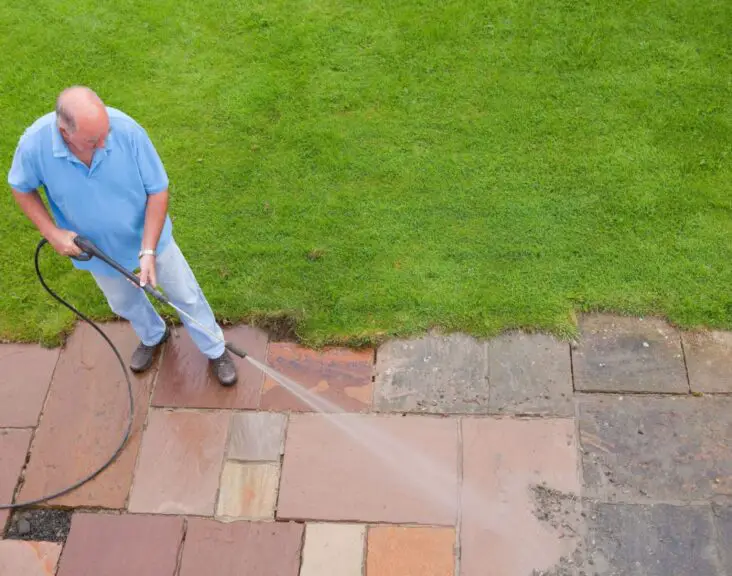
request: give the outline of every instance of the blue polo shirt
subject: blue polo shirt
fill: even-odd
[[[168,178],[162,162],[145,130],[131,118],[118,110],[107,108],[110,120],[110,132],[104,147],[95,151],[92,163],[89,168],[72,153],[64,141],[57,127],[55,112],[43,116],[30,126],[20,138],[8,176],[9,186],[25,194],[43,186],[56,226],[87,237],[106,253],[129,270],[135,270],[139,265],[138,256],[142,242],[147,197],[168,189]],[[118,273],[98,259],[93,258],[86,263],[73,260],[74,266],[102,275],[117,275]],[[172,239],[172,225],[168,215],[156,250],[162,252]]]

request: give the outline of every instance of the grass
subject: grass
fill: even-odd
[[[4,1],[0,6],[0,107],[2,114],[0,158],[6,171],[21,130],[52,107],[57,91],[74,82],[92,85],[110,105],[128,112],[148,129],[170,173],[175,234],[218,315],[224,320],[296,321],[297,335],[309,344],[370,342],[386,336],[414,334],[435,326],[484,336],[517,326],[571,335],[576,311],[598,310],[662,315],[682,327],[732,328],[732,120],[732,3],[652,0],[612,3],[595,0],[332,1],[328,0],[101,2],[74,0]],[[6,193],[0,201],[0,339],[52,341],[75,320],[44,293],[35,278],[32,261],[37,235]],[[98,319],[111,316],[92,279],[49,251],[41,263],[52,285]]]

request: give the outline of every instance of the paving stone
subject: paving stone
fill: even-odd
[[[303,532],[303,524],[264,522],[259,523],[239,522],[225,524],[213,520],[194,518],[188,521],[188,529],[181,562],[180,576],[199,576],[203,574],[214,574],[218,576],[298,576]]]
[[[0,575],[5,576],[55,576],[57,565],[61,552],[61,545],[48,542],[25,542],[14,540],[1,540],[0,545]]]
[[[36,345],[20,344],[0,344],[0,428],[21,427],[36,427],[59,354],[59,349],[48,350]]]
[[[116,356],[104,339],[86,323],[81,323],[70,337],[58,360],[41,421],[35,435],[20,497],[25,500],[35,499],[67,487],[99,468],[119,446],[127,426],[129,404],[127,383]],[[140,441],[141,431],[146,417],[154,374],[152,370],[144,375],[130,375],[134,393],[135,413],[132,434],[126,446],[115,462],[90,482],[67,494],[46,503],[55,505],[123,508],[128,495]],[[138,343],[135,333],[126,322],[114,322],[100,326],[118,348],[124,360],[129,358]],[[69,450],[76,451],[77,457],[69,457]]]
[[[22,429],[0,429],[0,504],[9,504],[13,502],[13,497],[18,480],[25,462],[32,434],[30,430]],[[9,510],[0,510],[0,535],[3,534],[9,515]]]
[[[221,481],[219,501],[217,511],[217,516],[232,519],[239,519],[243,518],[255,520],[273,518],[276,502],[279,477],[279,464],[270,463],[262,464],[252,464],[230,461],[225,463]]]
[[[682,337],[691,390],[695,392],[716,393],[732,393],[732,333],[728,332],[710,331],[712,332],[701,332],[683,333]]]
[[[62,555],[57,576],[174,576],[184,530],[183,518],[175,517],[125,514],[119,515],[77,513],[73,515],[71,531]]]
[[[532,334],[515,333],[500,336],[489,343],[490,372],[490,403],[491,412],[511,414],[549,415],[559,417],[566,417],[574,415],[572,374],[569,345],[544,334]]]
[[[417,340],[388,342],[380,348],[377,355],[375,409],[386,412],[414,412],[446,414],[451,413],[487,413],[489,409],[489,359],[488,344],[460,334],[446,336],[429,336]]]
[[[243,461],[279,461],[284,449],[284,440],[287,415],[271,412],[246,412],[234,414],[232,419],[228,458]]]
[[[142,512],[180,514],[213,515],[220,476],[223,464],[227,432],[231,416],[225,412],[194,413],[153,410],[150,415],[142,446],[129,503],[129,511]]]
[[[371,527],[368,534],[367,571],[368,576],[453,576],[455,560],[454,554],[455,536],[453,528],[393,527]]]
[[[574,534],[580,513],[578,499],[580,491],[577,451],[573,419],[528,420],[467,418],[463,422],[463,474],[461,540],[461,576],[482,576],[489,565],[493,576],[529,575],[549,569],[564,556],[570,556],[578,543]]]
[[[717,532],[717,545],[720,555],[720,560],[727,574],[732,576],[732,503],[726,506],[716,505],[713,508]]]
[[[594,505],[588,516],[590,525],[588,537],[589,547],[588,557],[592,563],[583,563],[586,569],[594,569],[595,573],[610,576],[636,575],[643,576],[723,576],[718,570],[711,512],[709,506],[673,506],[664,504],[648,505],[637,505],[601,503]]]
[[[454,419],[346,414],[332,415],[298,415],[291,417],[287,437],[278,505],[278,518],[295,519],[426,524],[453,526],[456,520],[457,473],[457,423]]]
[[[315,351],[290,343],[271,343],[268,352],[268,362],[271,367],[315,394],[322,399],[329,412],[357,412],[368,411],[371,406],[373,391],[372,376],[374,354],[373,350],[354,351],[341,348],[332,348],[321,351]],[[283,387],[268,376],[264,385],[260,408],[267,410],[288,411],[317,411],[315,407],[309,405]]]
[[[580,427],[584,481],[589,494],[605,500],[642,501],[648,500],[683,501],[708,499],[716,495],[732,495],[732,452],[728,446],[732,431],[732,397],[673,397],[605,396],[583,396],[579,401]]]
[[[263,373],[245,360],[234,357],[234,361],[237,365],[239,376],[237,384],[232,387],[221,386],[215,377],[207,359],[198,349],[183,327],[174,331],[164,350],[160,371],[153,398],[153,406],[201,408],[226,408],[249,409],[257,407],[264,378]],[[238,326],[224,331],[226,339],[244,350],[256,360],[265,361],[268,336],[263,331],[247,326]]]
[[[324,524],[314,523],[308,524],[306,528],[302,567],[299,576],[362,576],[364,553],[365,525],[335,524]]]
[[[642,319],[605,315],[590,315],[581,317],[580,324],[582,340],[573,353],[575,390],[590,391],[672,393],[688,393],[689,389],[679,333],[663,321],[653,318]]]

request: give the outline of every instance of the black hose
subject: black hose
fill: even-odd
[[[53,291],[45,282],[39,268],[39,254],[43,245],[48,242],[42,238],[37,247],[35,253],[35,268],[39,281],[50,295],[89,324],[103,337],[113,350],[119,361],[126,379],[129,397],[129,413],[126,431],[118,447],[103,465],[87,476],[75,483],[59,491],[37,499],[11,504],[0,504],[0,510],[19,508],[29,506],[53,499],[72,491],[90,481],[113,463],[124,448],[131,434],[134,418],[134,395],[131,380],[124,361],[119,351],[109,338],[95,323]]]

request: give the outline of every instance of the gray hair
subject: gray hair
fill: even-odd
[[[75,119],[60,97],[58,98],[56,105],[56,111],[57,119],[60,125],[67,129],[68,131],[73,133],[76,129],[76,123]]]

